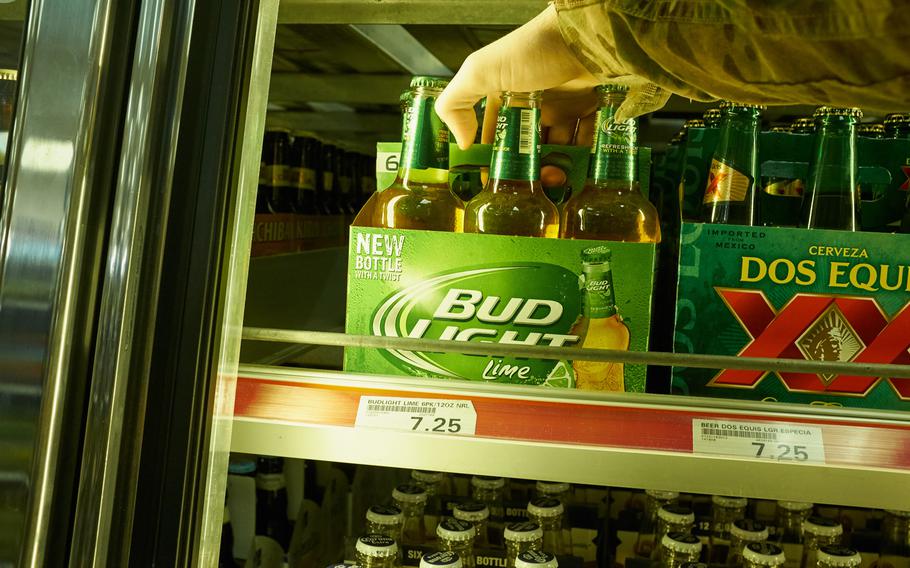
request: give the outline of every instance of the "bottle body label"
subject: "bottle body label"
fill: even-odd
[[[713,159],[709,173],[708,183],[705,191],[703,203],[708,204],[733,201],[740,202],[744,201],[752,182],[752,178],[720,160]]]
[[[491,177],[495,179],[520,180],[531,181],[539,179],[540,159],[541,148],[539,140],[540,126],[540,110],[536,108],[503,107],[498,115],[493,150],[493,156],[491,166]]]

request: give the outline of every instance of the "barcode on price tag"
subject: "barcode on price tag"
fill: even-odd
[[[355,423],[356,427],[378,428],[410,431],[414,432],[459,435],[474,435],[476,428],[476,412],[471,400],[428,399],[418,398],[361,396]]]
[[[532,129],[533,120],[536,111],[532,109],[520,109],[519,141],[519,154],[531,154],[532,150],[532,142],[538,133]]]
[[[772,423],[707,419],[693,419],[693,453],[723,455],[782,461],[790,461],[814,463],[825,463],[825,451],[821,427],[798,424]]]

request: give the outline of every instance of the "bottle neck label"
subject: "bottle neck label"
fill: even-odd
[[[406,126],[402,134],[402,147],[399,165],[399,170],[420,169],[435,169],[448,170],[449,158],[449,131],[434,110],[435,97],[429,97],[424,95],[414,94],[405,112],[404,122]]]
[[[536,108],[502,107],[498,115],[491,164],[491,179],[534,181],[539,179],[540,171],[540,110]]]
[[[612,277],[612,269],[610,263],[584,263],[582,282],[582,286],[584,293],[585,314],[591,318],[605,318],[613,316],[617,313]]]
[[[615,180],[636,181],[637,177],[636,159],[637,155],[637,125],[635,119],[630,119],[623,122],[616,122],[614,118],[617,107],[609,106],[598,109],[596,117],[596,127],[591,150],[591,156],[588,167],[588,178],[596,181]]]
[[[292,177],[295,182],[294,184],[300,189],[307,191],[315,191],[316,187],[316,171],[311,168],[302,168],[293,168],[293,173]]]
[[[729,202],[733,201],[740,202],[744,201],[753,182],[752,177],[715,158],[712,162],[703,201],[704,204],[712,204],[720,202]]]

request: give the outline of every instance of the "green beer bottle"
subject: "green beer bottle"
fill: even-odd
[[[730,224],[754,226],[759,220],[755,186],[758,173],[758,139],[761,106],[725,102],[721,106],[723,115],[718,144],[713,156],[702,206],[702,218],[705,223]]]
[[[448,183],[448,129],[435,112],[434,103],[448,81],[431,77],[416,77],[412,79],[406,120],[407,124],[402,137],[402,146],[396,180],[392,185],[378,195],[372,221],[373,227],[461,232],[463,220],[463,207],[461,202],[450,190]]]
[[[561,237],[572,239],[591,239],[630,242],[660,242],[660,227],[656,208],[641,193],[637,172],[637,124],[635,118],[619,123],[614,120],[615,114],[626,95],[628,87],[617,85],[602,85],[597,88],[600,100],[586,183],[582,191],[572,196],[565,205],[562,214]]]
[[[505,92],[498,116],[489,179],[483,190],[468,203],[465,209],[465,232],[556,238],[559,233],[559,216],[557,208],[545,195],[540,180],[540,93]]]
[[[585,313],[574,326],[571,333],[582,337],[580,347],[584,348],[628,350],[630,342],[630,332],[617,310],[612,273],[612,251],[605,247],[599,246],[582,250],[582,287],[584,295],[583,308]],[[583,390],[611,391],[624,392],[624,367],[622,363],[612,362],[575,360],[572,365],[576,376],[576,388]]]
[[[810,229],[838,229],[852,231],[859,231],[859,213],[860,203],[856,180],[857,165],[856,156],[856,123],[863,113],[857,108],[821,107],[815,111],[816,132],[806,188],[801,211],[801,226]]]

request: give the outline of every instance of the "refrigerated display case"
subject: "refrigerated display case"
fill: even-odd
[[[308,0],[169,3],[162,1],[104,4],[109,12],[84,10],[81,37],[86,54],[78,93],[52,93],[54,44],[39,42],[43,34],[65,35],[60,28],[70,12],[35,6],[57,17],[31,22],[25,66],[49,100],[22,87],[23,108],[14,133],[10,175],[15,198],[4,209],[5,256],[0,287],[12,287],[17,249],[12,223],[33,221],[47,197],[34,189],[50,184],[21,163],[29,155],[29,129],[42,126],[27,110],[79,102],[86,107],[59,109],[64,116],[102,120],[108,145],[98,143],[90,126],[79,121],[61,139],[95,142],[69,149],[106,151],[89,166],[71,157],[71,170],[58,172],[61,198],[81,206],[58,212],[57,253],[45,280],[56,282],[43,313],[44,353],[30,355],[29,392],[10,390],[8,407],[30,408],[29,421],[62,438],[53,444],[41,432],[26,478],[29,526],[10,548],[21,565],[39,565],[49,542],[65,542],[50,564],[215,566],[223,549],[251,563],[248,536],[256,532],[255,490],[247,455],[285,457],[289,520],[296,520],[314,490],[323,500],[332,478],[332,507],[341,509],[344,548],[300,564],[348,560],[362,511],[413,469],[468,475],[573,483],[595,512],[584,530],[608,534],[597,522],[635,524],[613,509],[641,507],[643,489],[676,490],[704,507],[712,494],[866,509],[910,509],[910,423],[905,412],[710,399],[659,394],[616,394],[343,372],[340,359],[344,347],[453,350],[448,342],[344,334],[347,251],[343,245],[251,258],[262,141],[267,122],[321,133],[363,153],[398,137],[398,97],[411,74],[452,72],[469,52],[535,16],[543,2]],[[587,351],[471,343],[462,352],[554,358],[593,357],[640,364],[816,373],[858,371],[877,376],[910,377],[908,366],[637,352]],[[665,140],[698,105],[676,100],[648,125],[653,140]],[[93,25],[129,28],[135,45],[124,53],[105,43],[104,55],[88,37]],[[4,350],[31,339],[12,303],[0,303]],[[44,496],[46,469],[65,464],[62,489]],[[767,448],[760,435],[724,436],[724,428],[779,436],[780,444]],[[411,411],[416,404],[432,409],[442,428]],[[227,497],[233,542],[223,543]],[[105,79],[104,100],[84,91]],[[603,566],[609,556],[596,551],[585,557]],[[92,67],[101,55],[113,57],[113,64]],[[371,472],[371,482],[354,483],[360,471]],[[55,534],[38,527],[52,518]],[[73,197],[74,188],[98,195]]]

